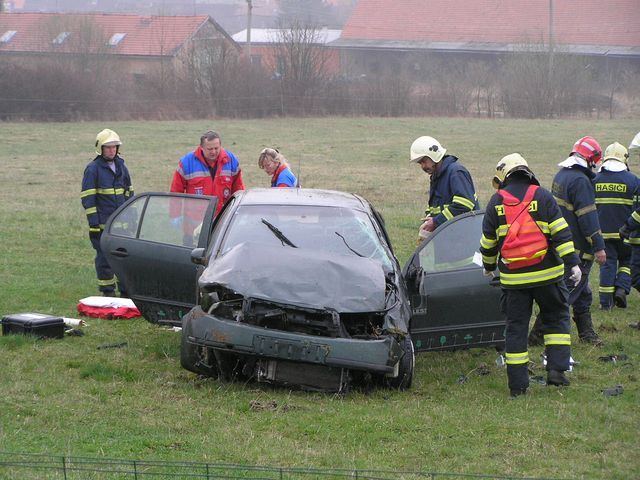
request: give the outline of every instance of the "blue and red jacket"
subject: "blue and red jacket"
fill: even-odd
[[[210,165],[205,159],[200,145],[196,150],[185,155],[179,162],[178,167],[174,174],[170,188],[171,192],[184,193],[200,195],[214,196],[218,198],[215,215],[216,216],[234,192],[245,189],[238,160],[233,153],[222,149],[214,163]],[[215,177],[211,174],[215,170]]]
[[[595,203],[595,193],[592,181],[595,175],[591,170],[576,164],[570,167],[564,167],[560,169],[554,178],[552,185],[552,193],[562,212],[562,216],[566,219],[571,231],[576,251],[581,259],[593,261],[593,252],[601,250],[605,247]]]
[[[471,176],[467,169],[459,163],[456,156],[446,155],[439,163],[435,172],[431,175],[428,207],[425,212],[427,216],[433,217],[436,227],[458,215],[475,210],[479,210],[479,204]]]
[[[627,170],[612,171],[605,169],[610,161],[605,163],[594,179],[595,195],[595,203],[597,208],[602,235],[605,240],[621,240],[618,231],[634,211],[635,199],[638,193],[638,180],[636,176]]]
[[[90,232],[97,233],[102,231],[108,218],[117,208],[128,200],[134,193],[129,172],[122,158],[116,155],[113,162],[115,171],[111,169],[107,161],[100,154],[86,166],[82,180],[81,201],[86,214]]]
[[[271,186],[281,188],[292,188],[297,186],[297,179],[289,167],[285,163],[281,163],[275,172],[272,178]]]

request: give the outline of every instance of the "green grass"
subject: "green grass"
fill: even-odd
[[[572,355],[581,362],[571,375],[572,386],[563,390],[534,384],[528,397],[509,401],[504,369],[495,366],[495,351],[477,350],[419,355],[414,386],[410,391],[355,392],[345,398],[198,378],[179,367],[179,335],[141,320],[88,320],[84,336],[44,341],[12,336],[0,337],[0,450],[117,458],[238,463],[293,467],[419,470],[543,477],[628,479],[638,477],[639,383],[640,333],[626,326],[639,318],[639,294],[631,294],[629,308],[604,314],[594,309],[595,322],[608,345],[601,349],[575,344]],[[591,133],[604,147],[615,140],[627,145],[638,128],[629,121],[569,120],[531,121],[522,120],[325,118],[198,122],[136,122],[48,124],[8,123],[0,125],[0,240],[0,314],[38,312],[77,318],[77,299],[96,293],[93,258],[79,196],[83,168],[92,157],[95,134],[104,127],[114,128],[124,140],[123,152],[137,191],[166,191],[178,159],[195,146],[201,133],[211,128],[220,130],[224,146],[239,155],[247,187],[269,186],[269,177],[257,167],[258,152],[265,146],[276,146],[289,159],[303,186],[353,191],[367,197],[382,212],[401,264],[413,251],[417,228],[426,202],[427,176],[408,160],[410,143],[421,134],[433,135],[464,162],[473,175],[482,205],[490,198],[493,167],[502,156],[517,151],[523,154],[546,187],[577,137]],[[598,361],[599,355],[626,352],[631,362],[613,364]],[[600,389],[624,384],[624,395],[606,398]],[[543,374],[538,347],[530,352],[536,374]],[[275,402],[275,409],[252,410],[251,401]],[[122,348],[97,348],[103,344],[127,342]],[[478,366],[487,365],[489,375],[479,375]],[[456,382],[461,374],[468,374],[467,383]],[[592,275],[592,287],[597,287],[597,269]],[[633,158],[632,169],[638,170],[638,158]]]

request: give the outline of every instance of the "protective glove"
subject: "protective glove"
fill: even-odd
[[[578,284],[580,282],[582,275],[581,269],[580,269],[579,265],[574,265],[576,266],[571,267],[571,274],[569,278],[570,280],[574,282],[574,286]]]
[[[495,274],[494,273],[493,271],[488,271],[483,269],[483,274],[486,278],[487,277],[493,278]]]
[[[99,239],[101,236],[102,231],[97,228],[99,227],[90,227],[89,236],[90,239]]]
[[[630,237],[631,232],[627,224],[623,224],[621,228],[619,230],[619,234],[622,239],[629,239]]]

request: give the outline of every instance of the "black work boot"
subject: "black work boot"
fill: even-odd
[[[547,373],[547,385],[562,386],[566,386],[570,385],[570,381],[568,379],[565,375],[563,371],[555,370],[549,370]]]
[[[540,346],[544,345],[544,335],[542,331],[542,322],[539,314],[538,314],[531,330],[528,337],[528,346]]]
[[[602,346],[604,343],[595,331],[593,327],[592,320],[590,312],[585,312],[577,314],[573,318],[578,330],[579,340],[584,343],[590,343],[595,346]]]
[[[527,394],[527,389],[525,388],[523,389],[511,389],[510,392],[510,396],[513,398]]]
[[[616,307],[621,308],[626,308],[627,306],[626,292],[623,288],[617,287],[614,294],[614,303]]]

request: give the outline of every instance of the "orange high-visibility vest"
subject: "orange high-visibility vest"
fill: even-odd
[[[501,258],[509,269],[516,269],[537,264],[543,261],[548,249],[548,240],[535,221],[529,213],[529,207],[538,188],[538,185],[530,185],[523,199],[520,200],[504,190],[497,190],[503,199],[503,206],[508,230],[500,251]]]

